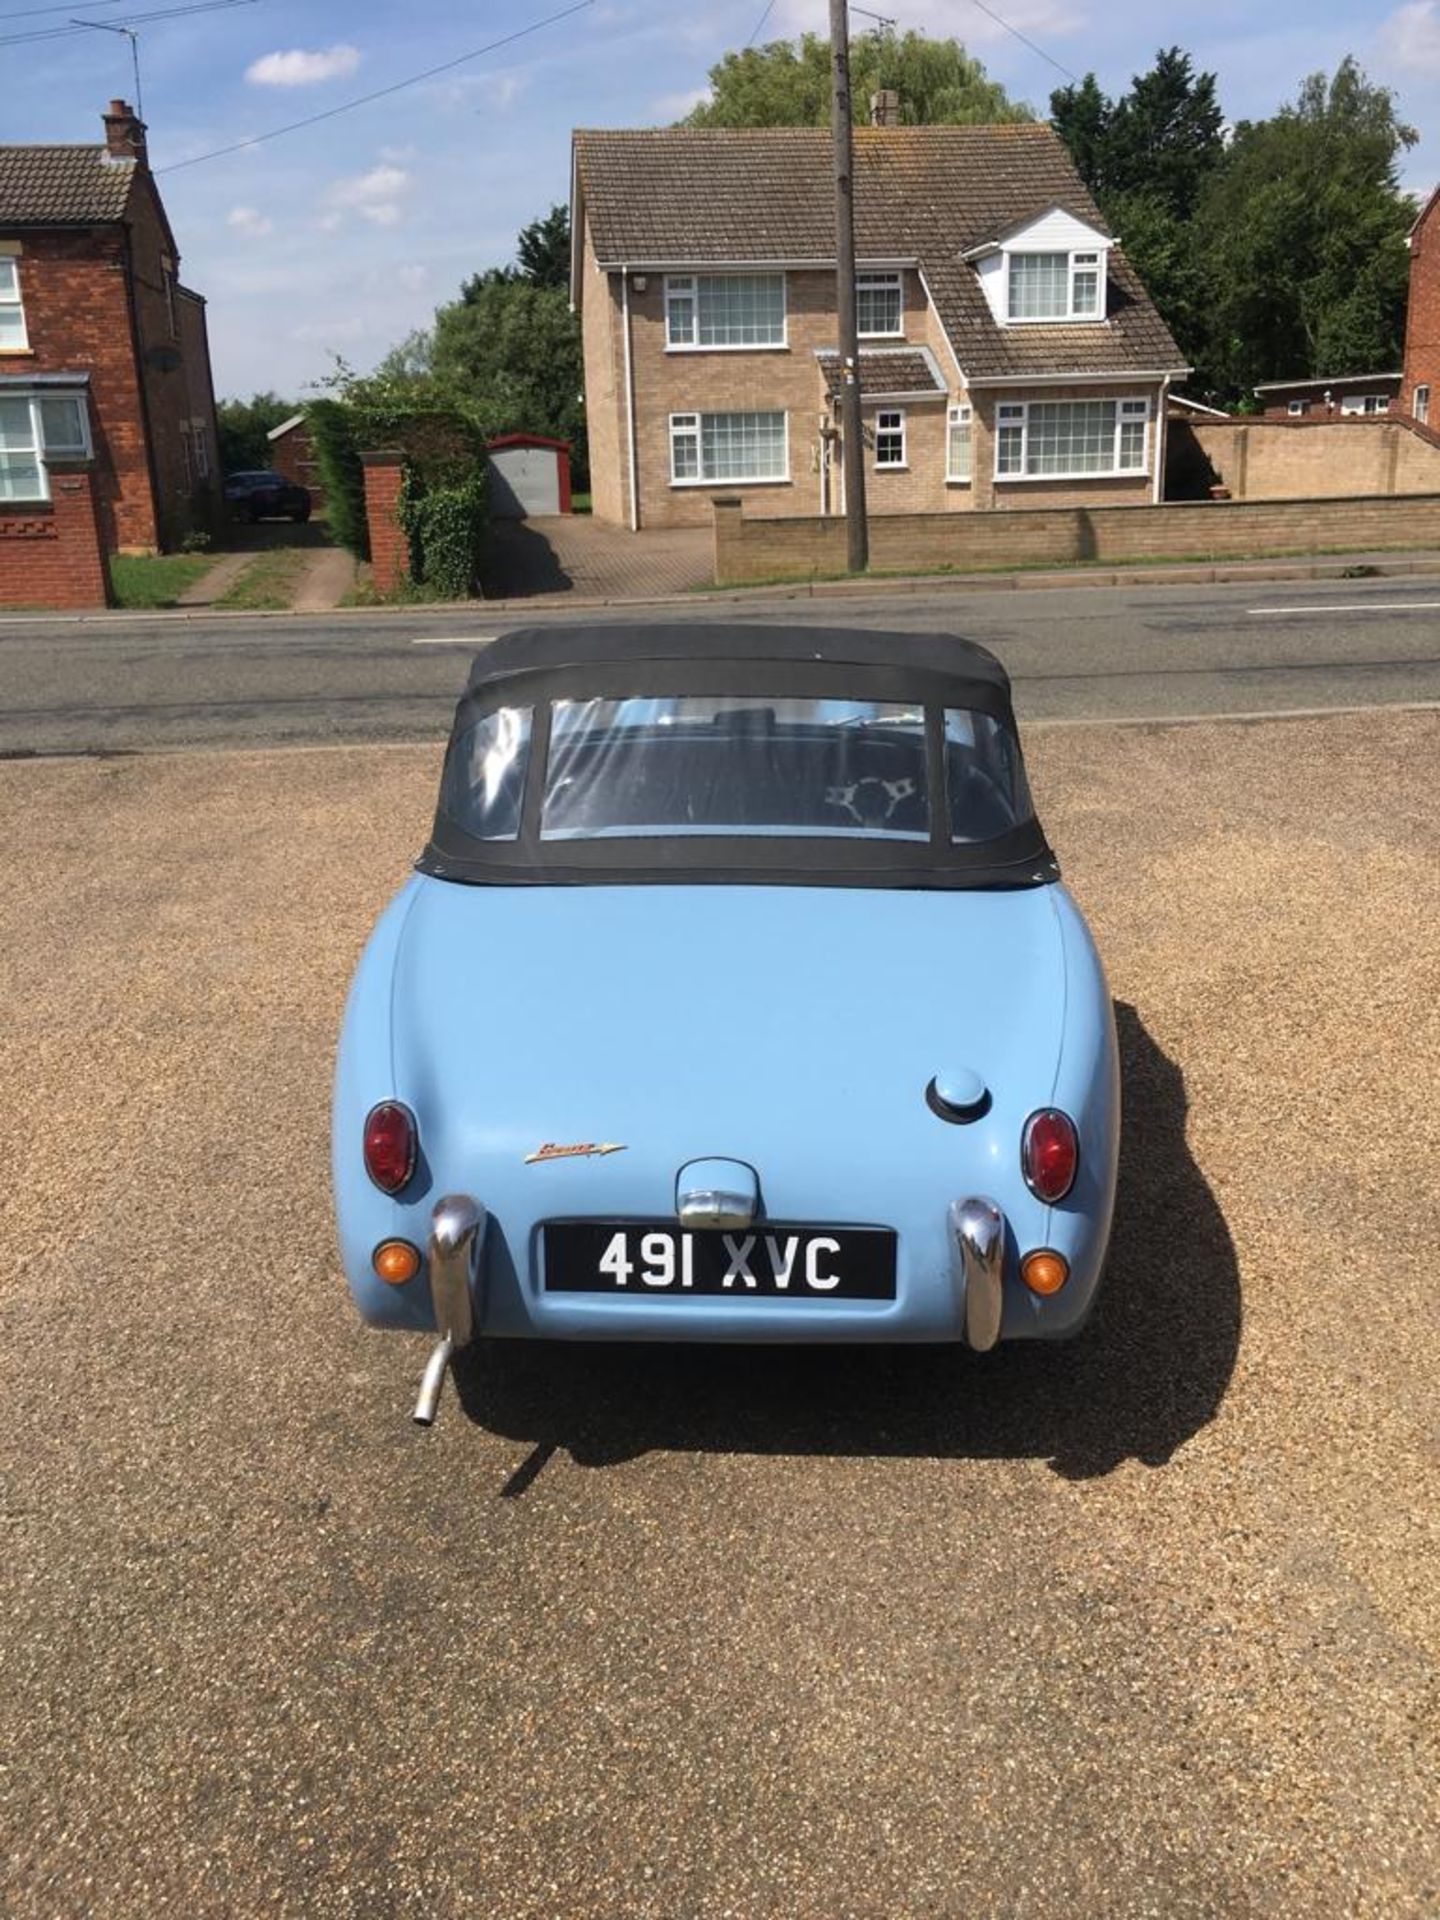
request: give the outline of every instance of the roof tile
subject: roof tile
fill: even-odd
[[[136,172],[135,161],[112,156],[104,145],[0,145],[0,229],[17,226],[78,225],[121,221]]]

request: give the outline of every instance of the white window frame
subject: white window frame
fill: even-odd
[[[1412,394],[1412,415],[1420,424],[1428,424],[1430,393],[1429,383],[1419,383],[1414,388]]]
[[[39,476],[40,491],[34,495],[16,496],[0,492],[0,511],[15,505],[48,502],[51,498],[47,453],[73,458],[92,457],[92,444],[88,404],[85,391],[71,388],[48,389],[39,388],[0,395],[6,401],[29,402],[31,441],[27,449],[5,449],[0,452],[28,451],[34,454]],[[78,407],[81,432],[79,443],[68,446],[49,446],[45,438],[42,407],[47,400],[65,399],[73,401]]]
[[[12,267],[14,287],[13,294],[0,290],[0,305],[9,311],[18,312],[20,327],[18,339],[0,343],[0,355],[28,353],[30,349],[20,272],[20,259],[18,255],[4,254],[0,256],[0,264],[8,263]]]
[[[905,329],[904,291],[903,273],[897,271],[861,272],[856,274],[857,337],[864,339],[891,338],[904,338]],[[869,290],[881,288],[893,289],[896,295],[896,325],[889,328],[867,328],[859,323],[860,305],[859,294],[862,286]]]
[[[968,486],[973,484],[974,466],[974,428],[972,407],[968,403],[951,404],[947,409],[946,438],[946,484]],[[966,428],[969,459],[969,471],[963,474],[956,471],[952,457],[952,442],[954,428]]]
[[[1303,417],[1308,411],[1309,402],[1299,399],[1293,399],[1287,403],[1287,413],[1289,417]]]
[[[1077,248],[1049,247],[1005,249],[1004,324],[1019,325],[1098,324],[1105,320],[1107,301],[1108,249],[1093,246]],[[1013,312],[1012,265],[1017,258],[1058,257],[1066,258],[1066,312],[1041,315],[1017,315]],[[1094,309],[1082,311],[1076,310],[1075,295],[1077,274],[1094,272],[1097,282],[1097,299]]]
[[[1148,396],[1083,396],[1080,400],[1060,401],[1041,399],[1033,401],[1004,402],[997,404],[993,477],[997,482],[1027,484],[1144,477],[1150,473],[1153,437],[1151,430],[1152,405]],[[1033,408],[1061,404],[1091,404],[1114,404],[1115,410],[1113,433],[1114,465],[1106,468],[1067,471],[1056,473],[1029,473],[1024,470],[1029,458],[1030,416]],[[1140,465],[1119,465],[1123,426],[1143,420],[1142,461]],[[1001,456],[1006,430],[1020,430],[1020,470],[1001,470]]]
[[[879,472],[904,471],[908,466],[908,448],[906,414],[902,408],[876,409],[874,429],[874,469]],[[881,459],[881,435],[890,440],[898,439],[899,458]]]
[[[782,271],[770,272],[666,275],[664,282],[665,345],[666,353],[741,353],[782,351],[788,349],[788,276]],[[712,343],[699,341],[701,282],[716,279],[744,279],[778,281],[780,285],[780,338],[771,341]],[[672,330],[672,304],[676,307],[689,301],[689,338],[676,337]]]
[[[784,408],[728,408],[712,409],[709,416],[698,411],[670,414],[669,419],[670,466],[670,486],[674,488],[754,486],[789,484],[791,478],[789,458],[789,415]],[[778,414],[781,418],[784,454],[784,470],[781,474],[707,476],[703,471],[703,419],[718,413]],[[693,440],[696,466],[695,475],[677,476],[675,453],[677,440]]]

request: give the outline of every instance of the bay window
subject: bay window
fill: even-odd
[[[1136,399],[1000,403],[996,416],[996,477],[1002,479],[1087,478],[1146,472],[1149,401]]]
[[[741,274],[670,275],[665,281],[666,341],[668,349],[725,349],[786,346],[785,274],[781,273]]]
[[[1100,251],[1013,253],[1008,256],[1008,288],[1007,317],[1012,321],[1098,319],[1103,316],[1104,267]]]
[[[671,484],[685,485],[788,480],[788,453],[785,412],[779,410],[760,412],[687,413],[670,415]]]
[[[31,392],[0,395],[0,501],[44,502],[50,498],[49,478],[44,456],[83,456],[89,453],[88,424],[84,394],[57,392]]]
[[[903,335],[903,308],[901,275],[897,272],[884,273],[859,273],[856,277],[856,300],[857,334],[862,337],[899,336]]]
[[[13,255],[0,255],[0,351],[20,352],[29,348],[19,278],[19,262]]]
[[[951,482],[970,483],[973,476],[972,410],[970,405],[952,405],[948,410],[946,479]]]

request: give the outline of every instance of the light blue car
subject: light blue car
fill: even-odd
[[[437,1334],[414,1415],[430,1425],[453,1353],[480,1336],[605,1340],[773,1342],[968,1342],[1073,1336],[1091,1311],[1109,1239],[1118,1166],[1119,1074],[1111,1001],[1097,953],[1033,813],[1004,669],[981,647],[947,635],[702,625],[569,627],[509,633],[478,655],[457,711],[430,844],[368,941],[343,1016],[334,1104],[333,1175],[343,1264],[359,1311],[372,1324]]]

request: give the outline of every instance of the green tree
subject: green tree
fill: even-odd
[[[851,73],[855,118],[860,124],[868,119],[870,94],[884,87],[898,91],[902,124],[980,124],[1027,121],[1034,117],[1028,106],[1010,100],[1002,86],[988,77],[982,65],[954,39],[933,39],[913,30],[898,36],[886,31],[858,35],[851,44]],[[830,123],[831,75],[829,39],[808,32],[797,42],[781,41],[728,54],[709,71],[710,95],[689,114],[686,124],[699,127],[823,126]]]
[[[1314,73],[1303,83],[1296,101],[1268,120],[1237,125],[1227,162],[1211,181],[1196,213],[1196,240],[1212,302],[1213,322],[1207,372],[1213,387],[1239,397],[1264,378],[1336,375],[1394,366],[1401,360],[1408,272],[1404,240],[1416,208],[1398,186],[1398,158],[1416,139],[1415,131],[1398,118],[1390,90],[1370,83],[1353,58],[1346,57],[1332,77]]]
[[[1189,360],[1201,364],[1209,349],[1212,302],[1192,224],[1195,210],[1208,182],[1224,162],[1223,119],[1213,74],[1197,73],[1187,53],[1175,47],[1158,51],[1152,68],[1132,78],[1130,89],[1116,101],[1104,94],[1093,75],[1051,95],[1052,120],[1130,260]]]
[[[221,470],[225,473],[263,469],[271,464],[271,449],[267,437],[269,431],[294,415],[298,410],[294,404],[268,391],[254,394],[249,400],[228,399],[217,402],[216,411]]]
[[[521,276],[533,286],[548,288],[568,288],[570,276],[571,233],[568,205],[557,204],[544,216],[532,222],[521,230],[517,242],[517,259]]]
[[[579,329],[564,287],[539,285],[489,272],[470,279],[458,300],[437,310],[430,356],[431,377],[439,388],[484,422],[488,432],[531,431],[569,440],[576,446],[577,466],[584,468],[583,370]]]

